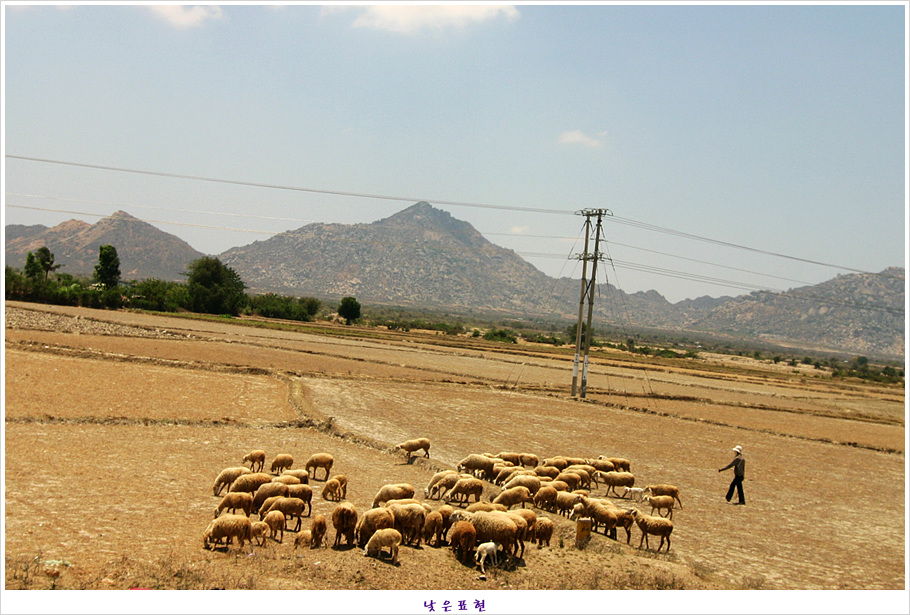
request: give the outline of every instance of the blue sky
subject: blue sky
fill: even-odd
[[[627,292],[654,289],[670,299],[742,294],[758,288],[789,289],[857,270],[874,272],[906,264],[906,89],[905,2],[879,5],[580,5],[262,6],[222,5],[20,6],[4,3],[4,224],[54,224],[74,217],[93,223],[120,208],[184,239],[201,252],[214,254],[313,222],[369,223],[424,199],[470,223],[494,243],[516,251],[548,275],[580,277],[581,209],[607,208],[608,279]],[[395,200],[223,184],[31,161],[12,156],[347,193],[403,197]],[[750,250],[679,236],[678,232],[713,239]],[[490,205],[486,207],[455,206],[439,201]]]

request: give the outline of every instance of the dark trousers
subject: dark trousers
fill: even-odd
[[[745,498],[742,484],[744,479],[742,476],[736,476],[731,483],[726,496],[727,502],[731,501],[735,489],[737,491],[739,504],[745,504]]]

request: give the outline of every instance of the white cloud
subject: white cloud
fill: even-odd
[[[577,144],[591,148],[599,148],[603,146],[602,140],[585,134],[585,133],[580,130],[570,130],[562,133],[559,137],[558,142],[561,144]],[[597,136],[601,137],[606,136],[606,131],[599,132]]]
[[[368,7],[353,21],[353,26],[387,31],[404,34],[413,34],[423,30],[440,30],[451,27],[459,28],[503,17],[512,21],[520,16],[517,8],[510,5],[377,5]]]
[[[188,6],[182,5],[163,5],[150,7],[153,12],[168,23],[173,26],[181,29],[185,29],[202,26],[207,20],[214,19],[220,19],[222,16],[222,10],[220,6],[205,5]]]
[[[527,234],[531,230],[529,226],[514,226],[509,231],[510,234],[516,234],[520,235]]]

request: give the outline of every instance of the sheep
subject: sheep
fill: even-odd
[[[260,505],[259,510],[259,515],[261,521],[264,516],[275,502],[286,496],[279,495],[269,497]]]
[[[534,468],[534,473],[539,477],[548,477],[554,479],[558,476],[560,472],[559,468],[552,466],[539,466]]]
[[[289,493],[289,486],[282,483],[270,482],[260,486],[255,492],[253,496],[253,502],[252,511],[259,511],[264,501],[269,498],[275,496],[287,497]]]
[[[579,466],[569,466],[563,473],[570,473],[575,474],[580,477],[579,487],[585,488],[589,488],[592,480],[591,474],[597,470],[590,466],[583,467]]]
[[[517,504],[521,504],[522,509],[524,506],[524,502],[533,502],[533,497],[529,489],[523,486],[516,486],[501,492],[493,501],[494,504],[503,504],[507,509]]]
[[[606,472],[615,471],[616,469],[613,463],[605,459],[599,459],[595,460],[587,460],[587,464],[591,466],[596,470]]]
[[[476,543],[476,530],[471,522],[462,520],[464,521],[458,521],[452,526],[450,543],[452,547],[453,552],[458,560],[463,562],[470,552],[473,551]]]
[[[474,513],[460,513],[460,515],[470,515],[467,519],[474,525],[476,532],[476,540],[480,543],[492,541],[500,544],[506,553],[512,554],[516,552],[517,544],[518,525],[506,513],[494,512],[478,512]]]
[[[440,480],[447,476],[457,475],[457,472],[453,470],[443,470],[433,475],[424,490],[424,498],[431,498],[431,491],[435,494],[437,490],[435,487]]]
[[[218,517],[222,510],[227,509],[234,514],[238,509],[243,511],[244,515],[249,517],[254,498],[247,492],[228,492],[216,508],[214,512],[214,518]]]
[[[521,466],[521,454],[516,452],[500,452],[494,457],[501,459],[514,465],[515,466]]]
[[[479,475],[489,480],[494,477],[493,470],[495,463],[494,459],[483,455],[475,454],[471,454],[460,461],[457,466],[458,472],[466,472],[475,476]]]
[[[355,530],[356,545],[362,549],[376,530],[394,527],[395,518],[392,512],[386,508],[379,507],[366,510],[359,518]]]
[[[430,488],[430,497],[435,495],[437,499],[442,499],[443,495],[453,488],[458,481],[463,478],[471,478],[472,475],[462,474],[452,471],[452,474],[445,475]]]
[[[450,529],[454,522],[451,516],[455,509],[449,505],[445,504],[438,507],[437,511],[441,514],[443,521],[443,528],[442,537],[444,542],[449,541],[447,536]]]
[[[285,484],[290,485],[301,484],[300,479],[294,476],[290,475],[282,474],[273,478],[272,482],[276,482]]]
[[[466,507],[465,511],[467,512],[488,511],[486,512],[497,510],[503,512],[507,510],[506,506],[501,503],[494,503],[483,501],[477,502],[471,504]]]
[[[421,539],[427,513],[426,509],[420,504],[413,503],[411,504],[392,504],[388,508],[393,514],[395,521],[394,527],[401,532],[404,544],[410,544],[416,539],[416,547],[420,546]]]
[[[475,501],[479,501],[483,491],[483,485],[482,481],[476,478],[464,478],[459,480],[451,490],[446,494],[445,499],[447,503],[457,496],[464,496],[463,501],[467,504],[472,494],[475,498]]]
[[[302,530],[296,535],[294,542],[294,549],[296,550],[298,546],[303,547],[311,547],[312,543],[312,534],[311,530]]]
[[[339,501],[342,499],[341,492],[341,485],[336,477],[330,479],[325,482],[322,492],[322,499],[329,500]]]
[[[312,489],[309,485],[303,484],[293,485],[288,486],[288,490],[287,497],[293,497],[302,500],[305,504],[307,509],[306,516],[310,516],[312,512]]]
[[[524,518],[528,526],[529,531],[533,526],[537,519],[537,514],[533,510],[527,509],[521,508],[523,509],[517,509],[513,511],[509,511],[510,513],[515,514]]]
[[[549,486],[558,491],[569,492],[570,488],[568,483],[562,480],[553,480],[548,483],[548,487]]]
[[[540,461],[539,457],[535,454],[529,453],[520,453],[520,465],[524,467],[529,466],[533,468],[539,465]]]
[[[284,513],[279,510],[271,510],[265,516],[263,520],[270,529],[270,538],[275,539],[280,543],[282,543],[286,524],[286,519]],[[280,533],[280,538],[275,537]]]
[[[226,539],[226,546],[230,546],[234,537],[238,538],[241,547],[245,545],[244,541],[248,540],[252,541],[251,534],[251,522],[249,518],[243,515],[227,514],[214,519],[204,531],[203,538],[203,545],[205,549],[209,549],[211,544],[220,544],[222,539]]]
[[[287,517],[296,518],[297,522],[294,531],[299,531],[302,524],[302,514],[306,504],[301,500],[297,498],[285,497],[281,497],[270,505],[268,509],[260,510],[261,517],[264,513],[267,517],[269,512],[279,511]]]
[[[657,551],[658,553],[666,539],[667,545],[667,552],[669,552],[670,546],[670,535],[673,530],[673,522],[665,518],[646,515],[634,508],[628,510],[628,514],[632,516],[642,533],[639,550],[644,542],[645,549],[649,548],[648,539],[649,534],[661,537],[661,541]]]
[[[592,530],[596,531],[599,526],[603,526],[604,535],[608,535],[614,531],[618,520],[616,515],[612,510],[596,500],[583,497],[573,508],[571,519],[576,519],[582,517],[590,517],[592,520]]]
[[[557,495],[555,502],[556,511],[561,515],[568,517],[576,504],[580,501],[583,496],[576,494],[559,491]]]
[[[279,474],[285,470],[290,469],[294,461],[293,456],[289,454],[278,454],[271,463],[270,469],[269,473]]]
[[[544,466],[555,467],[561,471],[562,470],[570,465],[569,461],[562,457],[551,457],[553,458],[544,459],[543,464]]]
[[[555,504],[558,492],[557,490],[550,486],[542,486],[537,492],[534,497],[534,505],[538,508],[545,510],[555,510]]]
[[[631,533],[631,529],[634,524],[634,520],[627,509],[616,506],[611,500],[604,498],[598,498],[596,501],[611,511],[617,518],[616,527],[606,534],[614,540],[618,540],[617,535],[617,528],[621,527],[625,529],[627,536],[627,544],[630,544]]]
[[[683,508],[679,494],[679,488],[673,485],[665,484],[659,484],[657,485],[649,485],[644,488],[644,495],[671,496],[679,503],[680,510]]]
[[[216,478],[213,485],[213,495],[218,496],[225,487],[229,491],[236,480],[242,475],[252,473],[249,469],[240,465],[239,467],[231,467],[223,469]]]
[[[255,493],[260,486],[272,482],[272,476],[265,473],[245,473],[235,479],[229,488],[229,492],[246,492]]]
[[[263,521],[257,521],[251,523],[251,542],[255,541],[259,546],[263,546],[266,536],[266,534],[269,530],[269,526]]]
[[[407,483],[395,483],[384,485],[380,488],[373,500],[371,508],[375,508],[379,506],[383,503],[393,499],[400,499],[411,498],[415,495],[415,490],[413,486]]]
[[[308,484],[309,480],[309,475],[307,470],[297,469],[296,470],[292,469],[293,470],[285,470],[280,476],[292,476],[298,479],[301,484]]]
[[[492,480],[493,484],[501,485],[511,479],[514,474],[518,472],[525,472],[521,467],[513,466],[509,466],[503,468],[496,472],[496,474]]]
[[[327,532],[327,520],[324,514],[318,514],[313,517],[310,528],[312,541],[312,548],[318,548],[322,543]]]
[[[608,495],[612,490],[615,496],[620,497],[615,487],[634,487],[635,476],[627,472],[602,472],[598,471],[597,474],[599,480],[607,486],[606,494]]]
[[[604,460],[608,461],[614,465],[614,471],[630,472],[630,460],[623,458],[610,457],[602,455],[597,458],[600,460]]]
[[[516,543],[512,555],[519,558],[523,557],[525,546],[524,542],[527,538],[529,526],[527,520],[516,512],[510,511],[506,511],[505,515],[515,523],[517,529],[516,536]]]
[[[426,438],[417,438],[419,439],[408,440],[395,446],[395,450],[402,450],[406,451],[408,460],[411,458],[411,454],[419,450],[423,450],[426,458],[429,458],[430,441]]]
[[[645,489],[636,487],[624,487],[620,497],[624,498],[628,496],[630,500],[641,502],[644,497],[644,493]]]
[[[443,539],[443,517],[439,512],[434,511],[427,514],[424,521],[423,530],[423,540],[429,546],[433,541],[438,548]]]
[[[345,544],[349,546],[354,544],[354,535],[358,519],[358,514],[354,505],[348,502],[344,502],[337,505],[332,513],[332,523],[336,533],[333,547],[337,548],[341,546],[342,535],[345,540]]]
[[[394,504],[404,505],[413,504],[417,504],[423,507],[427,513],[432,512],[432,507],[428,503],[412,498],[405,498],[401,499],[397,499],[389,500],[381,504],[381,507],[388,507]]]
[[[477,545],[475,556],[475,565],[479,565],[482,574],[485,574],[484,564],[487,558],[489,558],[496,564],[498,564],[498,551],[501,545],[498,543],[490,541]]]
[[[553,521],[547,517],[539,517],[529,531],[529,540],[537,543],[540,549],[545,543],[548,547],[555,527],[555,525]]]
[[[346,499],[347,486],[348,482],[347,476],[342,474],[338,474],[333,478],[339,482],[340,488],[341,499]]]
[[[316,480],[316,470],[322,467],[325,471],[325,475],[323,480],[327,480],[331,469],[334,463],[334,459],[333,456],[327,453],[315,453],[306,461],[305,468],[308,473],[312,469],[311,479]]]
[[[243,456],[242,463],[250,462],[250,472],[260,472],[263,470],[266,454],[264,450],[258,449],[253,451]]]
[[[504,491],[514,487],[521,486],[526,487],[530,492],[533,497],[542,485],[539,477],[532,475],[519,475],[517,476],[513,476],[503,487]]]
[[[651,508],[651,515],[653,515],[655,510],[658,510],[658,515],[672,519],[673,515],[674,497],[667,495],[662,495],[658,496],[650,496],[646,499]],[[665,515],[661,514],[660,510],[667,510],[669,514]]]
[[[371,537],[364,548],[363,556],[376,555],[377,558],[381,558],[381,553],[384,548],[389,548],[391,560],[392,564],[399,565],[399,548],[402,538],[401,534],[393,528],[385,528],[377,530]]]
[[[555,481],[562,481],[568,485],[569,490],[573,490],[579,487],[579,485],[581,482],[581,477],[577,474],[570,472],[563,471],[556,477]]]

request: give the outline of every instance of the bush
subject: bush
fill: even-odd
[[[512,331],[504,329],[496,329],[489,331],[483,335],[483,339],[489,341],[510,343],[517,344],[517,335]]]

